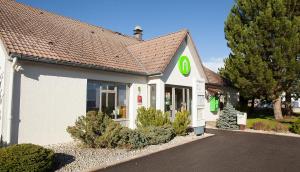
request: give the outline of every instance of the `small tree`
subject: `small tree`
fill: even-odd
[[[177,112],[176,115],[175,119],[173,123],[173,128],[174,128],[177,135],[185,135],[187,134],[187,130],[191,121],[189,117],[189,112],[187,111],[183,111],[181,112]]]
[[[233,106],[228,102],[224,108],[218,120],[217,121],[217,127],[223,129],[239,129],[239,127],[237,123],[237,114],[240,113],[236,110],[235,110]]]

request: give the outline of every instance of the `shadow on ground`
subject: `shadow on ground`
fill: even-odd
[[[74,156],[62,153],[55,153],[54,158],[55,156],[54,167],[53,171],[59,170],[60,169],[68,164],[69,164],[75,161],[75,157]]]

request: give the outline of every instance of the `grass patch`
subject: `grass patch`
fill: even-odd
[[[284,119],[278,121],[274,119],[274,117],[269,116],[265,116],[262,118],[251,118],[247,119],[247,128],[249,128],[257,130],[273,131],[280,132],[286,132],[290,130],[292,126],[296,121],[300,119],[300,117],[293,116],[289,117],[285,117]]]

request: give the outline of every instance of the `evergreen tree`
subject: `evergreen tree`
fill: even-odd
[[[228,45],[231,50],[231,54],[225,61],[225,67],[220,70],[220,74],[231,81],[240,91],[241,96],[248,98],[259,98],[273,100],[274,114],[276,119],[282,119],[281,104],[281,96],[283,92],[298,92],[299,87],[294,86],[299,84],[300,62],[296,60],[300,53],[300,23],[299,0],[237,0],[229,15],[225,24],[225,36],[228,42]]]
[[[218,120],[217,121],[217,128],[226,129],[239,129],[239,125],[237,123],[237,114],[241,112],[236,111],[233,106],[228,102],[221,113],[221,114]]]

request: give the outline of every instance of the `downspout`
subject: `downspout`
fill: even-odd
[[[13,93],[14,83],[15,71],[21,70],[20,69],[20,65],[18,68],[17,65],[17,57],[13,57],[12,59],[11,57],[12,63],[12,65],[10,71],[10,79],[8,87],[9,88],[8,97],[8,106],[7,121],[7,134],[6,138],[7,144],[11,144],[11,136],[12,124],[12,120],[13,102]]]

